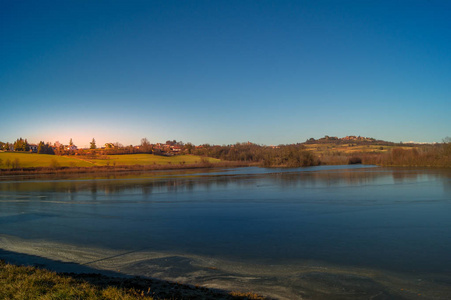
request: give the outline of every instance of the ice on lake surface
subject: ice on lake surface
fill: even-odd
[[[59,177],[46,176],[0,177],[0,248],[6,251],[1,255],[16,259],[46,259],[45,264],[63,268],[56,262],[73,262],[80,266],[126,274],[139,275],[232,290],[250,290],[278,298],[315,298],[341,296],[365,300],[370,296],[410,298],[420,297],[446,299],[451,290],[451,170],[384,168],[369,166],[322,166],[302,169],[280,169],[246,168],[216,170],[168,171],[115,175],[105,174]],[[17,253],[29,255],[20,258]]]

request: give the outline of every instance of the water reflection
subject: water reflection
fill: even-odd
[[[63,180],[36,176],[31,180],[16,180],[12,177],[7,180],[0,181],[0,192],[8,192],[12,193],[23,192],[51,192],[66,193],[72,195],[89,191],[95,201],[97,194],[110,195],[124,193],[142,194],[148,196],[154,193],[170,193],[185,192],[197,190],[223,189],[230,188],[230,186],[244,188],[270,186],[279,186],[283,188],[319,188],[376,185],[399,184],[415,182],[438,181],[444,185],[446,191],[449,191],[451,184],[450,174],[445,170],[386,169],[378,168],[379,169],[360,170],[346,169],[342,170],[299,172],[288,171],[263,174],[245,174],[233,175],[223,174],[209,175],[192,173],[186,174],[181,173],[157,174],[160,176],[147,176],[143,174],[130,178],[131,174],[119,175],[109,175],[107,179],[103,177],[78,180]]]
[[[394,183],[400,183],[417,181],[418,179],[419,173],[414,171],[410,172],[406,172],[405,170],[394,170],[392,173]]]

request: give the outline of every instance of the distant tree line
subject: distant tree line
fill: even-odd
[[[10,149],[14,146],[11,143],[7,142],[8,143],[0,142],[0,149],[6,151],[12,150]]]
[[[43,143],[45,142],[41,141],[40,142],[37,149],[37,153],[40,154],[55,154],[53,147],[48,143]]]
[[[399,148],[394,148],[386,153],[376,155],[365,153],[361,154],[363,164],[371,164],[389,166],[411,166],[434,167],[451,167],[451,138],[446,138],[443,143],[432,145],[424,145],[420,147],[411,149]]]
[[[27,139],[19,138],[19,140],[18,138],[14,144],[14,151],[29,151],[30,149],[29,145],[27,141]]]
[[[311,152],[307,151],[304,146],[300,144],[286,145],[280,145],[275,147],[269,146],[263,146],[251,143],[237,143],[237,144],[225,146],[213,146],[206,144],[190,150],[192,154],[211,157],[229,161],[239,161],[255,163],[267,167],[272,166],[295,167],[318,165],[320,162],[316,156]]]

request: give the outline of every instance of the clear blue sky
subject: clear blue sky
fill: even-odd
[[[68,143],[71,137],[77,146],[88,146],[93,136],[99,145],[109,142],[119,142],[125,145],[138,143],[146,136],[152,143],[175,139],[195,143],[228,144],[247,141],[268,145],[302,142],[311,137],[359,135],[392,141],[439,142],[451,133],[451,1],[218,1],[24,1],[0,0],[0,141],[12,142],[20,136],[32,142],[46,141]]]

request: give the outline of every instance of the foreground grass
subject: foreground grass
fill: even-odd
[[[163,156],[159,156],[151,154],[110,155],[97,157],[75,156],[62,156],[31,153],[9,152],[0,152],[0,169],[39,168],[62,168],[60,167],[78,168],[98,166],[134,166],[139,165],[143,166],[158,165],[177,165],[203,163],[219,163],[220,159],[208,158],[203,158],[199,156],[191,155]]]
[[[3,299],[154,299],[146,295],[141,295],[140,292],[134,289],[125,289],[112,286],[100,287],[95,286],[85,281],[65,276],[61,276],[55,273],[32,267],[16,266],[0,262],[0,298]]]
[[[105,299],[221,299],[255,299],[257,300],[265,298],[256,294],[235,292],[227,293],[200,287],[196,287],[163,281],[139,278],[125,278],[109,277],[97,274],[75,274],[57,273],[46,270],[28,266],[17,266],[6,263],[0,260],[0,299]]]

